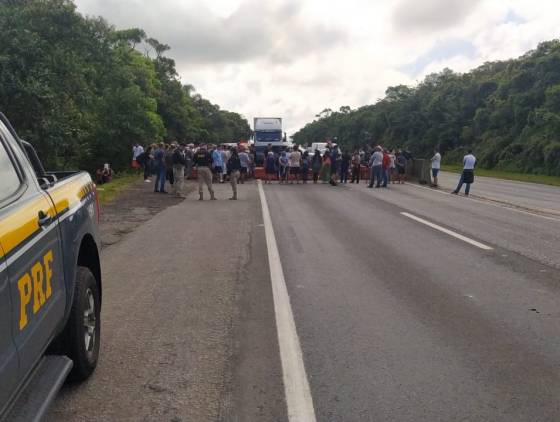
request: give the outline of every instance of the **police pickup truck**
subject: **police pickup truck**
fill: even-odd
[[[96,191],[89,174],[82,172],[46,172],[31,145],[19,138],[4,115],[0,114],[0,421],[39,421],[44,417],[50,404],[67,377],[77,381],[86,379],[94,370],[98,360],[100,340],[101,274],[99,254],[98,219],[99,211]]]

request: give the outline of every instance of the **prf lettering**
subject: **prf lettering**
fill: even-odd
[[[18,281],[18,286],[20,297],[20,315],[19,327],[22,331],[28,324],[28,313],[30,309],[34,315],[41,309],[52,294],[52,282],[53,272],[52,270],[53,256],[52,250],[46,253],[42,261],[38,261],[31,267],[30,271],[24,274]]]

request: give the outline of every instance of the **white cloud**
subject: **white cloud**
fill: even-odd
[[[487,61],[519,56],[542,41],[560,37],[557,20],[560,15],[560,4],[550,0],[540,0],[537,8],[533,0],[425,0],[347,0],[343,2],[325,2],[321,0],[209,0],[205,2],[193,0],[161,0],[157,3],[144,0],[77,0],[78,10],[88,14],[100,14],[119,27],[142,27],[151,36],[171,46],[170,56],[174,58],[183,81],[194,85],[201,94],[225,108],[242,113],[251,123],[253,116],[283,116],[288,133],[293,133],[325,108],[337,109],[344,104],[355,107],[375,102],[390,85],[414,83],[425,75],[449,67],[458,71],[466,71]],[[423,67],[419,75],[405,73],[407,65],[420,61]],[[474,47],[461,50],[466,44]]]

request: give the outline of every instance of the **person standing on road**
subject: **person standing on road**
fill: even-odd
[[[389,178],[391,183],[394,184],[396,179],[397,179],[396,162],[396,153],[394,149],[389,153],[390,160],[391,160],[390,164],[389,173]]]
[[[458,184],[456,189],[451,194],[458,194],[462,188],[463,184],[466,184],[465,191],[465,196],[468,196],[470,192],[470,186],[474,181],[474,171],[476,163],[476,157],[473,155],[472,150],[468,150],[468,154],[464,156],[463,161],[463,170]]]
[[[289,159],[287,154],[286,151],[282,151],[280,156],[279,159],[279,176],[280,183],[287,183],[289,176]]]
[[[301,163],[301,174],[302,182],[303,184],[307,184],[310,165],[309,151],[305,150],[302,156]]]
[[[358,185],[360,181],[361,163],[362,159],[358,151],[354,151],[351,161],[352,170],[351,183],[355,183],[355,181]]]
[[[276,161],[276,159],[273,151],[268,151],[265,162],[266,170],[266,178],[265,183],[271,183],[274,175],[277,174]]]
[[[351,155],[348,151],[344,151],[342,154],[341,158],[340,173],[340,182],[343,183],[347,183],[349,169],[352,156]]]
[[[233,195],[229,200],[237,200],[237,188],[238,182],[242,168],[240,157],[240,153],[239,155],[236,147],[232,148],[230,157],[227,162],[227,167],[230,181],[232,189]]]
[[[248,177],[250,163],[250,159],[249,155],[243,147],[242,147],[240,152],[238,153],[236,148],[232,149],[232,155],[235,150],[235,152],[240,162],[240,178],[239,180],[241,184],[244,184],[245,179]]]
[[[189,179],[191,175],[193,166],[193,157],[194,151],[193,153],[194,145],[190,144],[186,147],[185,152],[185,158],[186,162],[185,173],[185,179]]]
[[[382,178],[383,182],[382,187],[387,188],[387,186],[390,180],[390,171],[391,159],[389,153],[390,152],[386,149],[384,150],[383,151],[383,157],[382,168],[383,166]]]
[[[330,181],[331,175],[331,154],[329,150],[327,149],[324,153],[323,157],[322,158],[322,165],[320,173],[320,177],[324,184],[328,181]]]
[[[438,175],[440,170],[441,162],[441,155],[437,149],[434,150],[434,155],[431,159],[431,166],[433,181],[432,186],[434,187],[438,187]]]
[[[322,158],[319,150],[317,149],[316,149],[312,158],[312,163],[311,163],[313,179],[313,183],[316,184],[318,181],[319,177],[322,167]]]
[[[374,188],[374,182],[376,182],[376,188],[380,187],[381,183],[383,168],[383,154],[381,151],[380,147],[375,147],[373,153],[370,158],[369,162],[370,172],[370,184],[366,187],[370,188]]]
[[[405,182],[406,170],[407,160],[405,156],[402,152],[403,151],[399,150],[396,157],[396,162],[398,178],[398,183],[400,184],[404,184]]]
[[[212,152],[212,167],[217,180],[221,183],[223,183],[223,164],[221,150],[221,146],[216,147]]]
[[[133,155],[132,164],[132,168],[137,169],[141,169],[141,164],[139,159],[138,161],[139,156],[144,153],[144,148],[140,145],[141,144],[135,143],[132,149]]]
[[[296,184],[299,184],[300,171],[301,161],[301,153],[299,150],[298,146],[295,146],[290,156],[290,172],[293,177],[296,181]],[[293,184],[293,180],[289,183]]]
[[[340,165],[341,158],[340,156],[340,152],[339,148],[337,144],[336,143],[331,151],[331,175],[330,182],[329,182],[332,186],[336,186],[337,184],[338,173]]]
[[[186,164],[185,148],[184,144],[180,144],[182,145],[176,147],[173,153],[172,160],[173,164],[174,188],[174,192],[177,197],[186,198],[183,192],[184,182],[184,172]]]
[[[198,182],[199,190],[199,200],[202,201],[203,199],[203,187],[205,183],[206,185],[211,197],[210,200],[216,200],[212,186],[212,173],[211,169],[212,163],[212,156],[208,151],[205,146],[201,146],[194,155],[193,161],[197,169]]]
[[[165,188],[166,177],[167,171],[165,163],[165,153],[164,144],[160,143],[154,154],[154,163],[157,175],[154,188],[154,192],[159,193],[166,193]]]

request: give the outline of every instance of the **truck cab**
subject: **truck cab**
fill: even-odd
[[[99,256],[98,215],[97,196],[89,174],[82,172],[51,173],[44,170],[32,146],[19,139],[5,117],[0,114],[0,377],[0,421],[40,420],[60,387],[68,375],[77,380],[86,379],[93,371],[98,361],[100,337],[101,273]]]

